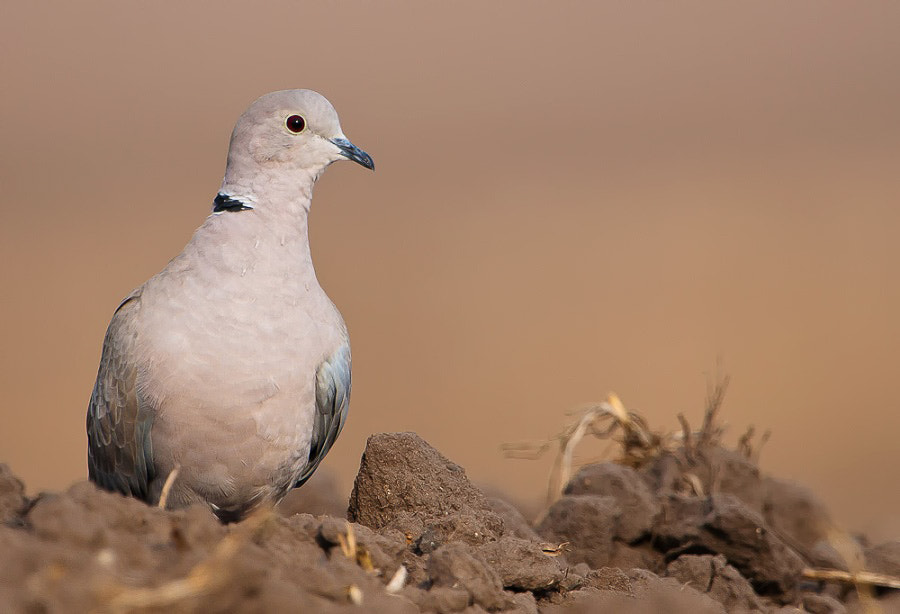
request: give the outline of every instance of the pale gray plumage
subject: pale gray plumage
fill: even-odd
[[[180,469],[167,499],[169,507],[181,507],[197,501],[207,502],[222,520],[237,520],[261,502],[276,502],[311,476],[342,430],[348,409],[351,366],[349,339],[342,317],[317,282],[309,250],[307,223],[314,181],[331,162],[347,158],[373,169],[372,158],[351,144],[342,133],[336,112],[325,98],[310,90],[287,90],[262,96],[239,118],[232,135],[225,175],[214,210],[182,251],[164,269],[130,294],[118,307],[106,332],[99,371],[87,414],[89,475],[99,486],[157,503],[165,480],[176,467]]]

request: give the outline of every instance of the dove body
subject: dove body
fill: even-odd
[[[222,520],[238,520],[262,502],[276,502],[311,475],[335,441],[347,415],[350,390],[350,345],[343,318],[318,283],[310,254],[307,225],[314,181],[330,163],[347,157],[372,169],[371,158],[345,139],[332,106],[323,97],[304,89],[264,95],[240,118],[233,133],[224,180],[212,212],[184,249],[159,273],[129,295],[118,308],[106,334],[100,368],[87,415],[89,474],[99,486],[158,503],[165,480],[177,469],[166,504],[176,508],[198,501],[207,503]]]

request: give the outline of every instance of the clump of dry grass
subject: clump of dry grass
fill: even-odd
[[[606,401],[569,413],[578,416],[576,420],[569,424],[558,434],[544,441],[509,443],[502,446],[505,455],[511,458],[536,459],[542,456],[556,445],[557,451],[550,475],[547,497],[548,507],[560,497],[565,486],[572,477],[575,449],[587,434],[599,439],[614,440],[620,444],[622,451],[621,463],[638,466],[667,447],[668,442],[665,437],[650,430],[645,421],[640,415],[628,411],[617,395],[611,393]]]
[[[543,441],[504,444],[501,449],[509,458],[537,459],[553,448],[557,448],[548,484],[547,503],[548,507],[560,497],[575,468],[574,451],[586,436],[613,442],[621,450],[616,462],[636,468],[642,467],[666,452],[677,452],[684,464],[693,465],[702,450],[720,443],[725,430],[718,417],[729,382],[728,376],[718,378],[708,391],[704,419],[699,431],[693,431],[683,414],[678,414],[681,431],[662,431],[651,429],[647,422],[639,413],[628,410],[616,394],[611,393],[606,401],[570,412],[576,419],[555,436]],[[769,433],[764,434],[759,444],[753,445],[754,431],[752,425],[740,440],[739,449],[750,459],[757,460],[762,446],[768,439]],[[688,474],[689,486],[699,496],[705,491],[697,478]]]
[[[547,504],[537,521],[544,516],[551,505],[560,498],[566,485],[572,477],[575,466],[574,455],[575,449],[587,435],[618,445],[620,453],[616,462],[639,469],[664,453],[671,453],[683,470],[684,486],[695,496],[707,496],[717,491],[718,467],[709,466],[710,479],[706,489],[697,475],[689,470],[706,461],[704,451],[721,444],[728,425],[721,421],[720,413],[730,380],[728,376],[720,374],[708,386],[703,422],[699,430],[694,431],[683,414],[677,415],[681,431],[660,431],[652,429],[641,415],[627,409],[616,394],[610,393],[606,401],[568,412],[577,417],[556,435],[545,440],[504,444],[501,448],[507,457],[533,460],[539,458],[555,447],[556,451],[548,482]],[[863,609],[867,613],[879,611],[872,593],[873,586],[900,589],[900,578],[866,571],[860,546],[844,531],[833,525],[828,532],[828,541],[845,560],[850,571],[807,568],[803,570],[803,577],[823,581],[835,581],[854,584]],[[761,451],[772,434],[768,429],[756,441],[756,428],[751,424],[738,440],[737,451],[754,464],[758,466]],[[787,536],[778,535],[806,561],[811,559],[795,541]]]

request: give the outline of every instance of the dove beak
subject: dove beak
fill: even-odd
[[[330,140],[340,150],[342,155],[348,159],[358,163],[367,168],[374,171],[374,162],[370,155],[353,144],[347,138],[335,138]]]

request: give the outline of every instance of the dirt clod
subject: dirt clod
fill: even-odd
[[[773,596],[785,603],[793,600],[793,592],[804,566],[803,560],[768,529],[762,517],[733,495],[721,495],[704,498],[670,495],[664,505],[654,532],[659,547],[671,556],[678,553],[697,552],[721,554],[752,583],[758,594]]]
[[[683,555],[668,565],[667,575],[706,594],[724,606],[728,612],[749,611],[762,609],[761,601],[757,596],[749,582],[732,566],[727,563],[727,559],[721,555]]]
[[[765,497],[764,510],[763,514],[769,526],[795,541],[797,545],[809,552],[820,540],[827,539],[829,530],[833,523],[824,505],[810,490],[791,482],[774,478],[768,478],[764,481]]]
[[[808,594],[803,596],[802,600],[802,604],[805,611],[811,614],[846,614],[847,609],[841,602],[834,598],[829,596],[816,594]]]
[[[484,494],[471,483],[461,467],[450,461],[414,433],[375,434],[369,438],[351,494],[348,519],[378,530],[401,518],[405,514],[427,519],[443,519],[431,525],[439,543],[462,539],[479,542],[497,538],[503,531],[503,521],[492,511]],[[454,520],[446,522],[442,521],[452,515]]]
[[[486,563],[499,574],[504,588],[524,591],[549,590],[559,585],[566,575],[566,571],[560,563],[559,558],[546,554],[539,543],[510,536],[506,536],[497,541],[486,543],[478,548],[478,552]]]
[[[614,537],[617,531],[621,510],[615,498],[596,495],[565,495],[552,506],[537,530],[547,540],[570,543],[567,558],[572,563],[584,562],[593,568],[606,567],[612,557],[614,548]]]
[[[505,609],[513,605],[504,593],[501,579],[495,570],[463,544],[455,543],[441,547],[430,555],[427,566],[428,575],[432,585],[440,587],[462,587],[469,593],[472,601],[490,611]]]
[[[0,463],[0,524],[11,524],[19,520],[20,514],[24,511],[27,501],[25,496],[24,485],[17,477],[13,475],[9,467],[5,464]]]
[[[501,498],[495,497],[489,497],[488,503],[493,511],[500,517],[504,525],[504,534],[513,536],[528,540],[540,541],[540,537],[518,509],[510,503]]]
[[[659,508],[650,490],[637,472],[630,467],[610,462],[605,462],[588,465],[580,470],[565,488],[564,493],[571,495],[582,495],[586,494],[608,496],[615,499],[621,511],[616,528],[616,538],[629,543],[634,542],[649,534],[652,525]]]

